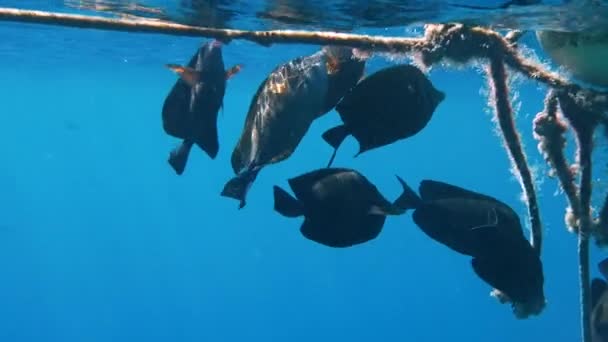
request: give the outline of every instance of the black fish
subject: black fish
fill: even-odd
[[[538,254],[526,239],[518,216],[512,208],[494,198],[441,182],[428,180],[423,180],[419,188],[420,198],[408,187],[407,195],[397,204],[401,207],[414,209],[413,219],[416,224],[426,235],[459,253],[473,257],[472,264],[474,270],[479,277],[499,291],[502,297],[512,302],[515,312],[518,317],[539,313],[545,305],[543,285],[544,279],[542,264]]]
[[[178,175],[183,174],[193,144],[197,145],[213,159],[217,156],[219,148],[217,125],[217,117],[219,109],[223,106],[223,98],[225,93],[226,81],[240,70],[241,65],[237,65],[226,71],[224,65],[222,54],[222,45],[219,41],[215,40],[203,45],[192,58],[187,67],[171,64],[167,64],[168,68],[179,74],[180,78],[176,82],[164,102],[162,111],[163,127],[166,133],[172,136],[183,139],[182,143],[170,153],[169,163]]]
[[[592,313],[591,317],[592,329],[592,342],[608,342],[608,290],[608,285],[605,280],[598,278],[593,278],[591,285],[591,291]],[[604,278],[608,280],[608,259],[605,259],[597,265]]]
[[[287,180],[296,197],[293,197],[280,187],[274,185],[274,209],[283,216],[290,217],[306,216],[300,230],[302,235],[308,239],[327,246],[337,248],[349,247],[369,241],[377,237],[381,231],[387,215],[399,215],[405,213],[404,209],[387,201],[374,185],[365,177],[354,170],[342,168],[324,168]],[[404,185],[403,181],[397,176],[400,183]]]
[[[239,208],[244,208],[248,190],[263,167],[287,159],[293,153],[315,119],[327,113],[335,104],[363,75],[365,60],[353,60],[355,48],[325,47],[321,51],[309,56],[296,58],[275,68],[259,87],[251,102],[240,139],[232,154],[231,163],[236,176],[226,183],[221,195],[239,200]]]
[[[403,199],[407,201],[402,206],[415,209],[412,216],[414,221],[426,235],[459,253],[475,257],[489,253],[501,247],[500,243],[494,247],[487,244],[491,241],[520,241],[525,239],[518,216],[510,207],[494,198],[441,182],[429,180],[422,180],[419,188],[420,198],[411,188],[408,196]],[[489,232],[497,237],[490,240]]]
[[[417,67],[410,65],[398,65],[383,69],[365,78],[349,91],[336,106],[336,110],[339,114],[344,124],[330,129],[323,134],[323,139],[335,149],[327,167],[332,164],[339,146],[348,135],[353,135],[359,143],[360,148],[355,157],[369,150],[390,144],[397,141],[413,136],[422,130],[430,120],[436,108],[445,99],[445,94],[435,88],[427,77]]]

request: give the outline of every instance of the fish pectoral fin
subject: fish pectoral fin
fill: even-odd
[[[225,185],[221,193],[221,196],[228,197],[239,200],[239,209],[242,209],[246,204],[246,199],[248,192],[256,178],[261,168],[248,168],[248,169],[229,180]]]
[[[184,140],[180,145],[171,151],[169,157],[168,162],[175,171],[177,175],[181,175],[184,172],[187,162],[190,151],[193,145],[193,141],[189,140]]]
[[[368,213],[369,215],[373,215],[386,216],[390,214],[389,210],[386,210],[386,209],[376,205],[372,205],[369,210]]]
[[[486,225],[482,225],[476,226],[470,228],[471,231],[487,228],[493,228],[496,226],[487,224]]]
[[[498,226],[498,218],[497,213],[495,208],[493,208],[487,212],[487,223],[482,225],[476,226],[470,228],[471,231],[474,230],[486,228],[497,228]]]
[[[488,221],[483,224],[475,226],[469,228],[469,232],[477,239],[478,243],[485,245],[501,245],[502,238],[500,232],[498,230],[498,220],[496,210],[497,209],[493,208],[488,211]]]
[[[200,82],[201,74],[200,72],[195,70],[195,69],[174,64],[167,64],[166,67],[178,74],[182,80],[186,83],[191,87],[193,87]]]
[[[225,75],[226,79],[227,80],[231,78],[239,72],[240,72],[243,66],[243,64],[239,64],[235,65],[227,70]]]

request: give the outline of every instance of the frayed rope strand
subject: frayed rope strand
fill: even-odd
[[[536,193],[531,173],[522,147],[513,116],[513,112],[509,98],[509,89],[507,83],[507,75],[501,54],[490,59],[489,74],[489,80],[490,86],[493,92],[493,98],[495,114],[501,130],[506,148],[512,163],[517,171],[522,188],[527,201],[528,211],[531,223],[531,244],[540,256],[542,245],[542,229]]]
[[[566,143],[565,133],[567,132],[568,128],[567,122],[558,116],[558,103],[556,95],[553,90],[549,90],[545,99],[545,108],[543,112],[538,113],[533,122],[534,137],[538,142],[538,149],[552,169],[552,171],[558,178],[561,187],[566,195],[571,212],[566,214],[566,223],[572,231],[578,231],[578,226],[577,220],[580,216],[580,200],[578,197],[578,188],[575,183],[575,173],[568,163],[564,154],[564,150]]]

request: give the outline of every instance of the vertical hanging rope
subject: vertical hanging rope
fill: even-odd
[[[581,318],[582,337],[584,342],[591,342],[591,304],[589,258],[589,239],[591,232],[591,216],[592,172],[593,133],[598,123],[598,116],[594,113],[595,109],[573,90],[560,92],[558,96],[560,107],[576,133],[577,149],[577,157],[581,172],[581,177],[579,187],[580,209],[578,237],[579,281],[580,286]]]
[[[492,94],[495,115],[502,133],[504,143],[512,164],[517,172],[518,178],[527,201],[528,213],[531,224],[531,244],[540,256],[542,245],[542,229],[536,193],[533,180],[513,117],[513,112],[509,98],[509,89],[507,83],[507,76],[505,67],[502,56],[498,54],[490,58],[489,75],[489,82]]]
[[[590,282],[589,259],[589,239],[591,222],[590,220],[591,180],[592,175],[591,166],[591,152],[592,135],[584,135],[579,137],[579,161],[581,170],[580,191],[581,204],[579,229],[578,236],[579,278],[580,288],[581,312],[581,321],[583,340],[585,342],[591,342],[591,305]]]

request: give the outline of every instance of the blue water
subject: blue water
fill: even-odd
[[[537,170],[545,238],[543,253],[547,307],[540,316],[517,321],[509,308],[488,295],[492,289],[474,274],[468,257],[458,255],[425,236],[413,223],[410,214],[388,218],[382,234],[374,241],[347,249],[330,249],[307,240],[298,233],[301,220],[284,218],[273,211],[272,185],[287,187],[286,179],[325,165],[332,151],[319,135],[340,121],[334,111],[315,122],[292,158],[264,169],[251,189],[245,209],[237,210],[238,202],[219,196],[225,182],[232,176],[229,159],[241,131],[249,103],[260,82],[278,64],[315,51],[318,47],[298,45],[263,47],[235,41],[223,49],[226,66],[244,62],[243,71],[229,81],[223,114],[219,116],[220,152],[215,161],[194,148],[184,175],[177,177],[167,162],[168,153],[179,141],[164,134],[160,117],[161,106],[176,77],[162,65],[166,63],[185,63],[204,40],[199,39],[54,28],[30,25],[0,24],[0,145],[3,150],[0,175],[0,342],[35,341],[320,341],[576,341],[579,337],[576,237],[565,230],[563,222],[565,200],[556,194],[557,182],[546,177],[546,168],[532,137],[531,120],[542,108],[545,88],[521,78],[515,83],[519,100],[518,123],[531,163]],[[373,181],[387,198],[394,199],[402,192],[394,175],[398,174],[414,187],[423,179],[440,180],[494,196],[515,208],[525,224],[527,210],[520,198],[521,190],[487,109],[485,76],[474,69],[434,68],[429,77],[437,88],[448,94],[428,126],[419,136],[352,158],[359,146],[351,137],[341,147],[334,165],[357,169]],[[378,56],[367,64],[367,75],[390,64]],[[594,247],[592,258],[593,275],[602,254]],[[534,39],[524,41],[536,49]]]

